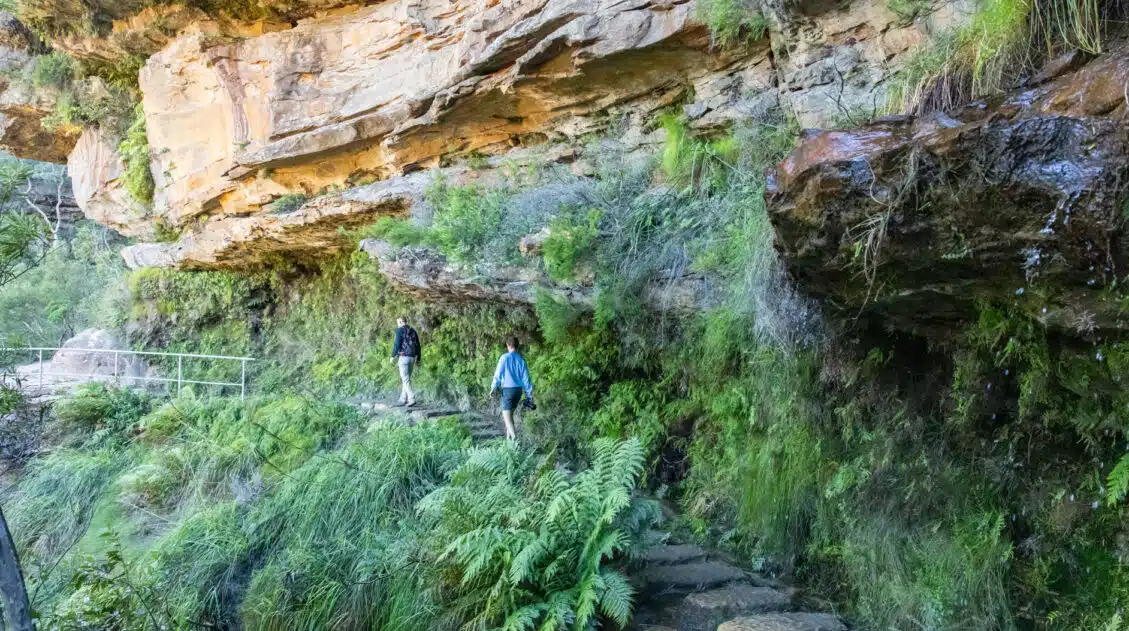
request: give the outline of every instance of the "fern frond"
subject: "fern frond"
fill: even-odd
[[[1107,498],[1106,502],[1108,506],[1112,506],[1123,500],[1129,491],[1129,452],[1121,457],[1117,464],[1110,472],[1107,477]]]
[[[572,607],[575,593],[573,589],[552,592],[548,600],[549,607],[545,615],[543,623],[538,631],[558,631],[568,628],[572,623],[575,617]]]
[[[548,537],[539,537],[530,533],[530,538],[515,556],[511,562],[509,577],[511,583],[516,584],[533,578],[535,566],[549,553],[551,541]]]
[[[623,510],[629,507],[631,503],[631,497],[629,488],[619,487],[611,490],[603,497],[602,508],[600,519],[600,523],[605,524],[611,524]]]
[[[616,486],[629,489],[634,487],[642,473],[645,454],[642,446],[638,438],[632,438],[619,444],[613,455],[613,466],[611,472],[612,478],[606,482],[610,486]]]
[[[660,519],[657,503],[638,500],[634,487],[643,470],[643,453],[639,441],[602,438],[592,442],[590,466],[574,474],[529,450],[501,444],[470,450],[443,488],[430,493],[417,502],[416,509],[433,531],[434,541],[444,543],[436,561],[444,575],[457,582],[452,600],[458,604],[458,616],[476,630],[495,629],[555,631],[591,629],[603,618],[622,626],[630,617],[633,592],[621,574],[600,569],[605,560],[625,551]]]
[[[548,608],[547,603],[537,603],[524,606],[516,610],[507,617],[502,627],[502,631],[526,631],[533,628],[537,621]]]
[[[575,627],[584,628],[595,614],[602,590],[602,582],[599,575],[591,574],[583,577],[577,589],[575,612]]]
[[[621,628],[626,627],[631,614],[633,604],[634,590],[624,576],[620,572],[607,570],[600,574],[604,588],[599,604],[601,612],[616,623]]]

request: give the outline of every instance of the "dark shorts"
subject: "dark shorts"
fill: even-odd
[[[502,388],[501,395],[501,406],[503,411],[512,411],[516,409],[520,403],[522,396],[524,390],[520,387],[508,387]]]

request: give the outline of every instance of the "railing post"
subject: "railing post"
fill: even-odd
[[[41,348],[38,352],[39,366],[39,393],[41,397],[43,393],[44,383],[43,358],[43,351]]]
[[[178,355],[178,374],[177,384],[178,386],[177,391],[178,397],[181,393],[182,381],[182,361],[183,357]]]
[[[246,370],[246,358],[241,359],[241,400],[245,400],[245,392]]]

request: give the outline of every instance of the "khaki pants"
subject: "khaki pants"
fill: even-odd
[[[402,390],[399,399],[399,403],[414,404],[415,400],[415,396],[411,384],[411,376],[416,364],[416,358],[413,357],[401,356],[398,361],[399,370],[402,382]]]

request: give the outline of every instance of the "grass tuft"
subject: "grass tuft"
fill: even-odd
[[[696,18],[708,25],[713,43],[723,47],[756,41],[765,37],[769,24],[760,7],[750,6],[747,0],[703,0],[696,5]]]
[[[1126,8],[1123,3],[1099,0],[984,0],[968,24],[941,35],[915,52],[898,73],[887,95],[886,109],[892,112],[923,113],[934,110],[947,110],[978,97],[993,95],[1018,83],[1022,77],[1051,56],[1070,49],[1078,49],[1095,54],[1103,52],[1103,42],[1120,23]]]

